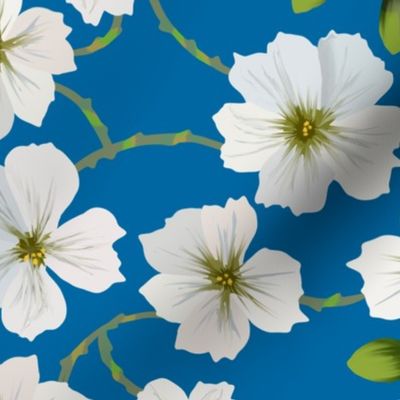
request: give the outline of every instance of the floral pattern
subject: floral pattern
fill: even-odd
[[[328,187],[332,181],[337,180],[348,194],[361,200],[371,200],[389,191],[389,182],[392,168],[400,165],[393,153],[400,143],[400,109],[396,107],[376,106],[375,104],[391,87],[393,80],[392,74],[386,70],[382,61],[373,56],[366,41],[358,35],[337,34],[332,32],[325,38],[321,39],[317,48],[303,37],[281,34],[269,45],[266,54],[256,54],[244,57],[237,55],[229,76],[231,83],[245,97],[245,104],[227,104],[214,117],[217,127],[226,140],[221,151],[225,166],[239,172],[259,172],[260,183],[256,196],[256,202],[269,206],[277,204],[291,209],[295,215],[319,211],[325,204]]]
[[[0,120],[0,139],[8,134],[13,126],[14,115],[27,122],[36,126],[40,126],[50,104],[54,100],[55,86],[52,76],[76,70],[72,46],[65,40],[72,30],[63,23],[63,15],[44,8],[32,8],[20,13],[22,5],[22,0],[0,0],[0,106],[2,113]]]
[[[233,386],[226,383],[222,383],[215,385],[199,382],[188,397],[185,394],[177,385],[165,379],[158,379],[147,384],[143,391],[138,393],[138,399],[141,400],[185,400],[233,400],[232,395],[234,390]]]
[[[166,222],[165,228],[140,237],[147,261],[160,273],[139,290],[156,310],[158,315],[172,322],[180,323],[175,347],[195,353],[209,352],[215,362],[225,357],[233,360],[249,339],[249,321],[262,330],[269,332],[289,332],[295,323],[309,321],[299,308],[299,299],[303,294],[298,262],[284,253],[263,248],[245,262],[244,257],[257,228],[257,216],[245,198],[235,201],[229,199],[224,209],[217,206],[209,206],[198,209],[181,210]]]
[[[16,357],[6,361],[0,365],[0,393],[1,399],[8,400],[24,399],[25,400],[85,400],[87,398],[68,387],[66,383],[55,382],[51,381],[39,383],[39,376],[38,361],[35,355],[28,357]]]
[[[379,33],[362,27],[363,19],[341,14],[343,25],[319,16],[329,7],[341,7],[325,0],[296,0],[244,7],[229,3],[230,18],[224,18],[224,30],[212,26],[223,2],[188,13],[193,5],[151,0],[147,2],[99,0],[67,0],[56,5],[48,1],[0,0],[0,150],[5,165],[0,167],[0,305],[1,311],[0,400],[76,400],[80,399],[209,400],[310,397],[315,392],[319,398],[394,398],[395,393],[371,383],[400,382],[400,339],[393,321],[400,318],[400,233],[397,216],[400,131],[400,108],[395,97],[398,67],[381,43],[394,55],[400,49],[399,8],[395,0],[382,0]],[[133,119],[139,132],[119,137],[113,126],[131,131]],[[187,127],[208,127],[208,133],[195,133]],[[266,52],[254,53],[261,43],[268,43]],[[220,56],[209,55],[206,48],[213,48]],[[150,24],[157,20],[160,33]],[[325,392],[315,389],[320,382]],[[128,331],[134,323],[138,331]]]

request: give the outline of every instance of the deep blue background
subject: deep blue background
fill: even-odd
[[[151,308],[137,291],[154,273],[145,261],[136,236],[162,227],[165,219],[179,209],[210,204],[224,204],[227,198],[246,195],[252,203],[258,183],[257,174],[238,174],[223,168],[218,151],[193,145],[183,145],[172,148],[146,147],[120,154],[114,161],[102,161],[95,170],[86,170],[81,173],[81,187],[76,199],[63,218],[68,219],[94,206],[102,206],[113,212],[129,234],[115,245],[123,262],[122,271],[128,282],[116,285],[102,295],[94,295],[72,287],[58,279],[68,303],[68,318],[59,330],[43,333],[32,344],[0,327],[0,361],[18,355],[38,354],[42,380],[56,380],[59,372],[59,361],[93,330],[117,314],[145,311]],[[111,335],[115,347],[114,355],[129,377],[141,386],[158,377],[168,377],[189,392],[198,380],[212,383],[226,380],[236,386],[235,398],[239,400],[340,399],[399,399],[400,384],[375,384],[358,378],[347,369],[345,362],[356,348],[368,341],[387,336],[400,338],[400,321],[389,322],[370,318],[365,303],[349,307],[324,310],[321,314],[304,307],[310,323],[296,325],[291,334],[267,334],[252,327],[250,342],[234,361],[213,363],[209,355],[198,356],[173,349],[177,326],[163,321],[144,321],[122,327]],[[226,77],[202,64],[188,54],[170,36],[158,31],[158,23],[147,0],[137,0],[135,16],[124,19],[124,33],[112,46],[92,56],[77,59],[78,72],[58,77],[59,81],[92,98],[96,109],[108,125],[114,141],[139,131],[147,133],[173,132],[188,128],[199,134],[222,140],[210,118],[226,102],[241,102],[241,97],[231,86]],[[375,54],[385,60],[388,68],[395,74],[395,84],[381,103],[400,105],[400,58],[389,54],[382,45],[378,31],[379,1],[331,0],[324,6],[307,14],[294,15],[289,0],[164,0],[163,5],[171,20],[190,38],[194,38],[207,54],[220,56],[227,65],[231,65],[233,52],[247,54],[263,51],[279,31],[304,35],[315,43],[332,29],[338,32],[361,33],[368,41]],[[288,209],[256,207],[259,217],[259,230],[249,255],[262,247],[281,249],[302,262],[303,288],[308,295],[329,296],[337,292],[348,294],[358,293],[362,285],[359,275],[345,266],[346,262],[357,257],[363,242],[384,234],[400,234],[400,169],[392,174],[391,193],[371,202],[361,202],[348,197],[336,183],[331,185],[326,206],[322,212],[295,217]],[[0,144],[1,161],[14,146],[26,144],[52,142],[75,161],[98,147],[97,139],[77,108],[58,94],[40,130],[17,120],[12,131]],[[99,358],[95,344],[89,354],[78,362],[69,385],[89,397],[98,400],[131,398],[109,375]],[[25,0],[25,7],[43,6],[64,12],[67,23],[75,29],[69,38],[75,48],[85,45],[95,36],[106,31],[111,21],[111,16],[104,17],[98,29],[85,25],[76,11],[61,0]]]

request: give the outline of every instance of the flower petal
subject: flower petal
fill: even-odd
[[[232,396],[234,391],[234,386],[228,384],[224,382],[217,384],[206,384],[199,382],[193,390],[190,395],[189,400],[232,400]]]
[[[81,13],[83,18],[85,22],[94,25],[98,25],[101,19],[104,12],[107,12],[113,15],[118,16],[125,14],[129,15],[133,15],[133,10],[134,0],[117,0],[119,1],[111,0],[66,0],[67,3],[71,4]]]
[[[25,221],[26,226],[30,229],[41,227],[47,234],[57,227],[61,215],[71,202],[77,192],[79,184],[78,173],[74,165],[67,156],[51,144],[46,144],[38,146],[34,145],[16,147],[7,156],[5,162],[5,172],[8,183]]]
[[[194,276],[170,274],[158,274],[141,287],[139,291],[155,309],[158,316],[172,322],[176,322],[180,323],[190,316],[197,305],[203,303],[209,294],[201,289],[209,284],[208,279],[198,276]]]
[[[87,400],[87,398],[79,393],[69,388],[68,383],[52,382],[45,382],[38,385],[34,393],[32,400]]]
[[[400,319],[400,238],[396,236],[388,236],[382,236],[367,242],[362,245],[362,253],[358,258],[347,263],[347,266],[360,273],[364,281],[364,285],[362,290],[369,308],[371,317],[375,317],[389,320]]]
[[[187,396],[185,394],[182,389],[172,382],[166,379],[157,379],[147,384],[143,390],[144,391],[139,392],[137,397],[139,400],[187,400]]]
[[[0,0],[0,30],[1,36],[7,35],[7,32],[11,29],[21,10],[22,6],[22,0]]]
[[[183,322],[179,327],[176,341],[176,349],[182,349],[197,354],[210,353],[212,359],[216,362],[223,358],[227,358],[233,360],[246,344],[249,338],[250,329],[248,320],[242,311],[242,308],[236,295],[230,295],[229,318],[221,311],[220,296],[220,292],[210,292],[209,301],[199,305],[197,309],[193,310],[192,315]]]
[[[264,204],[266,207],[274,205],[279,205],[283,207],[289,207],[296,216],[306,212],[315,212],[320,210],[324,207],[326,200],[328,187],[332,181],[334,176],[332,171],[324,160],[326,158],[325,151],[322,150],[315,154],[309,154],[310,158],[295,154],[294,151],[288,154],[281,150],[268,161],[264,165],[259,175],[259,187],[256,196],[256,202]]]
[[[272,112],[279,112],[290,104],[299,105],[305,103],[319,107],[321,86],[321,71],[317,48],[305,38],[301,36],[279,33],[274,41],[268,45],[267,54],[259,53],[244,57],[235,54],[235,63],[230,72],[229,77],[231,84],[240,92],[247,102],[252,103]]]
[[[335,110],[337,116],[343,116],[373,105],[389,90],[393,82],[393,75],[385,69],[384,62],[373,55],[366,40],[362,39],[360,35],[338,34],[331,32],[327,37],[320,40],[318,47],[322,72],[322,107]]]
[[[29,357],[17,357],[9,359],[0,365],[0,392],[2,400],[28,400],[32,399],[32,394],[35,390],[39,382],[39,374],[37,356],[31,356]]]
[[[34,269],[27,263],[18,263],[18,273],[11,283],[4,297],[2,304],[2,318],[4,326],[10,331],[15,333],[32,341],[39,334],[47,330],[52,330],[57,328],[64,322],[66,315],[66,306],[64,298],[60,289],[47,273],[44,268]]]
[[[299,299],[303,294],[300,271],[300,264],[290,256],[280,251],[274,251],[263,248],[244,264],[242,272],[243,278],[248,286],[246,290],[249,297],[241,296],[240,300],[244,306],[244,311],[251,322],[260,329],[267,332],[289,332],[294,324],[302,322],[307,322],[308,318],[301,312],[299,305]]]
[[[148,234],[143,234],[139,236],[147,262],[157,271],[174,274],[193,275],[193,272],[199,272],[199,266],[193,255],[200,255],[199,250],[204,246],[204,239],[201,227],[201,209],[183,209],[174,214],[174,216],[166,220],[166,224],[163,228]]]
[[[372,106],[346,118],[336,121],[342,133],[332,138],[334,146],[337,150],[334,158],[331,162],[331,167],[336,173],[335,178],[349,195],[361,200],[368,200],[376,198],[384,193],[389,193],[390,189],[389,185],[392,169],[400,165],[400,160],[392,153],[400,144],[400,107]]]
[[[52,234],[46,262],[53,271],[64,280],[77,287],[96,293],[103,292],[115,283],[125,281],[124,277],[119,270],[121,263],[116,252],[112,248],[113,243],[127,233],[120,228],[115,218],[109,211],[99,208],[94,208],[81,215],[67,222],[61,226]]]
[[[243,104],[226,104],[213,118],[220,133],[225,138],[225,142],[221,149],[221,157],[224,161],[224,166],[238,172],[256,172],[260,171],[265,162],[277,151],[277,148],[282,142],[281,136],[277,137],[275,125],[277,120],[280,120],[280,115],[269,112],[253,104],[247,103]]]
[[[250,205],[245,197],[242,197],[238,200],[229,199],[224,207],[216,206],[207,206],[203,207],[201,214],[202,227],[207,248],[215,258],[221,261],[226,265],[233,252],[240,250],[240,263],[246,251],[257,230],[257,216],[254,210]]]
[[[12,68],[7,66],[2,68],[2,79],[15,113],[22,120],[36,126],[41,126],[43,120],[47,112],[50,103],[54,100],[55,86],[53,79],[50,73],[29,67],[19,61],[10,54],[8,56]]]
[[[23,37],[18,45],[12,48],[7,54],[12,54],[11,64],[17,62],[25,65],[33,69],[40,69],[54,74],[58,74],[76,70],[73,49],[66,39],[72,30],[63,23],[63,14],[54,12],[44,8],[31,8],[21,14],[5,39],[9,39]]]
[[[1,111],[0,124],[0,139],[4,138],[11,130],[14,122],[14,111],[12,105],[8,96],[6,90],[2,81],[0,79],[0,107]]]

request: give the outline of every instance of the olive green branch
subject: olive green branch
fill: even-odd
[[[109,338],[107,330],[99,334],[98,341],[97,341],[100,354],[102,360],[104,364],[109,370],[114,380],[115,381],[123,386],[129,394],[136,396],[142,389],[126,377],[122,368],[117,364],[113,358],[112,354],[113,346]]]
[[[113,20],[112,24],[110,28],[104,36],[96,37],[90,45],[80,48],[74,50],[74,55],[78,57],[79,56],[86,56],[97,52],[105,48],[115,41],[119,37],[122,32],[122,26],[123,16],[115,16]]]
[[[58,380],[62,382],[68,382],[71,376],[73,370],[78,359],[84,355],[88,354],[90,345],[94,343],[101,336],[108,333],[109,331],[117,329],[121,325],[141,320],[158,318],[154,310],[149,312],[137,313],[128,315],[122,314],[118,315],[111,320],[100,327],[93,332],[79,343],[67,357],[60,361],[61,369]],[[104,353],[106,361],[110,360],[107,355],[107,348],[105,348]],[[104,343],[104,336],[103,338],[103,345]]]
[[[79,172],[86,168],[95,168],[98,162],[103,159],[113,159],[118,153],[132,149],[145,146],[174,146],[180,144],[196,144],[215,149],[220,149],[222,143],[209,138],[194,134],[189,130],[185,130],[177,133],[171,133],[153,134],[145,135],[139,132],[125,139],[102,148],[91,153],[79,161],[75,164]]]
[[[150,0],[150,4],[160,24],[159,27],[160,30],[173,36],[176,41],[188,52],[198,60],[221,73],[225,74],[229,73],[230,68],[223,64],[219,56],[211,57],[206,54],[200,49],[195,41],[187,39],[172,23],[166,14],[159,0]]]
[[[326,308],[344,307],[355,304],[364,300],[363,294],[359,294],[347,296],[342,296],[339,292],[327,298],[321,298],[303,295],[300,299],[300,304],[307,306],[311,308],[315,311],[319,312]]]
[[[109,136],[108,132],[108,128],[103,122],[99,116],[94,109],[90,98],[85,98],[81,96],[76,92],[69,88],[59,83],[56,83],[56,91],[64,96],[68,99],[80,109],[86,118],[89,123],[93,128],[101,144],[105,149],[109,147],[112,143]]]

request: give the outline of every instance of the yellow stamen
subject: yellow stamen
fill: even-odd
[[[216,278],[217,282],[221,282],[223,279],[223,277],[221,276],[219,276]]]
[[[230,277],[227,282],[229,286],[232,286],[233,285],[233,281]]]

